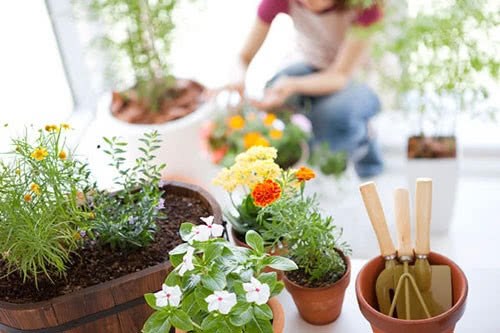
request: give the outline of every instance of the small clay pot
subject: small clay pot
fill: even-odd
[[[284,329],[285,321],[285,314],[282,306],[280,302],[275,298],[271,298],[267,303],[270,307],[273,313],[273,317],[272,321],[273,331],[275,333],[283,333]],[[184,331],[176,329],[175,332],[178,333],[187,333]]]
[[[236,232],[231,227],[231,233],[235,244],[240,247],[250,248],[248,244],[244,242],[239,239]],[[284,280],[283,279],[283,272],[280,270],[273,269],[269,267],[267,267],[262,271],[267,272],[276,272],[277,274],[277,279],[280,281]],[[266,252],[273,256],[280,256],[285,254],[287,250],[283,249],[284,250],[271,251],[270,249]]]
[[[453,297],[453,307],[441,315],[429,319],[417,320],[403,320],[390,317],[378,311],[375,289],[376,279],[385,266],[384,260],[380,256],[369,261],[361,270],[356,280],[356,293],[359,306],[363,315],[370,323],[374,333],[452,333],[454,332],[455,325],[462,316],[465,310],[466,300],[468,292],[468,283],[464,273],[455,263],[446,257],[436,253],[430,253],[429,260],[431,264],[440,265],[447,265],[451,268]]]
[[[284,273],[283,281],[286,288],[291,295],[302,318],[307,322],[314,325],[325,325],[334,321],[340,316],[342,308],[345,292],[350,282],[351,270],[351,264],[348,257],[341,253],[343,259],[346,264],[346,271],[344,275],[341,279],[330,285],[325,287],[315,288],[303,287],[288,279]]]

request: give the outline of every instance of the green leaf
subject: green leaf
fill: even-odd
[[[157,312],[152,314],[145,323],[142,330],[143,333],[169,333],[171,326],[167,313],[163,312]]]
[[[191,319],[188,314],[183,311],[179,309],[175,309],[177,310],[173,311],[171,318],[170,316],[170,321],[173,326],[177,328],[185,331],[189,331],[193,329],[193,325],[192,324]]]
[[[163,308],[157,306],[156,303],[156,297],[151,293],[147,293],[149,294],[145,294],[144,297],[146,301],[147,304],[152,308],[156,310],[161,311]]]
[[[270,320],[263,320],[255,319],[255,318],[249,322],[246,326],[244,332],[247,333],[272,333],[273,331],[272,326]]]
[[[180,229],[180,235],[183,241],[187,241],[186,242],[190,240],[189,237],[192,232],[194,225],[191,223],[182,223]]]
[[[201,325],[201,327],[203,331],[207,331],[215,329],[218,327],[222,326],[223,318],[223,317],[217,314],[213,313],[211,313],[204,319]]]
[[[254,313],[256,318],[265,320],[269,320],[273,318],[273,314],[271,308],[266,304],[262,304],[264,305],[255,305],[254,308]]]
[[[270,259],[270,263],[267,265],[272,268],[283,271],[289,271],[298,269],[298,267],[295,262],[287,258],[282,257],[278,256],[272,256],[268,259]]]
[[[213,271],[208,274],[203,275],[201,278],[202,284],[207,288],[213,291],[221,290],[225,289],[227,283],[226,280],[225,274],[221,271],[215,267]]]
[[[246,243],[259,254],[263,254],[264,252],[264,243],[262,237],[255,231],[251,230],[246,233],[245,238]]]
[[[189,246],[190,245],[186,243],[182,243],[169,252],[169,255],[183,254],[186,253]]]
[[[204,253],[204,260],[207,264],[211,264],[212,261],[217,258],[222,254],[223,247],[221,244],[215,243],[210,243],[206,245]]]
[[[240,327],[245,325],[251,321],[253,317],[253,313],[251,305],[247,303],[238,303],[231,311],[230,323],[235,326],[236,326]]]

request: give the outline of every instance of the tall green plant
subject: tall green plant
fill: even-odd
[[[447,106],[457,111],[475,111],[479,101],[488,98],[493,81],[498,82],[500,70],[499,45],[495,42],[495,29],[500,23],[500,13],[491,1],[483,0],[472,1],[466,0],[452,0],[441,3],[434,3],[432,8],[422,8],[412,17],[401,12],[392,15],[389,7],[385,28],[377,40],[377,55],[384,55],[388,53],[396,58],[402,72],[389,76],[386,69],[380,70],[386,82],[392,89],[397,89],[401,104],[412,110],[418,110],[422,116],[432,111],[437,114],[435,120],[437,126],[441,120],[448,100],[452,106]]]
[[[52,277],[63,273],[70,259],[71,252],[77,249],[81,236],[89,227],[93,215],[85,204],[85,195],[95,190],[95,184],[89,180],[90,173],[86,164],[78,160],[66,144],[64,131],[69,130],[69,125],[63,123],[61,126],[47,125],[44,130],[40,130],[33,141],[27,132],[23,137],[12,139],[13,151],[4,155],[0,164],[0,253],[9,273],[19,272],[24,280],[33,279],[36,284],[41,274]]]
[[[178,4],[178,0],[92,0],[85,3],[92,19],[100,21],[104,27],[103,32],[96,41],[111,57],[112,61],[108,63],[108,75],[123,88],[133,83],[141,101],[153,111],[158,110],[162,98],[175,81],[172,75],[168,61],[172,39],[172,33],[175,27],[173,13]],[[122,69],[116,67],[123,64],[132,74],[132,80],[125,76]]]

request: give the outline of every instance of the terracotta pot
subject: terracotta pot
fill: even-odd
[[[382,257],[378,257],[371,260],[363,267],[358,275],[356,282],[356,293],[360,309],[363,315],[370,323],[374,333],[399,333],[403,332],[408,333],[450,333],[454,332],[455,325],[462,316],[465,310],[466,299],[468,292],[468,283],[464,273],[455,263],[446,257],[436,253],[431,253],[429,257],[431,264],[447,265],[451,268],[453,292],[453,307],[446,312],[438,316],[429,319],[417,320],[403,320],[390,317],[379,312],[377,308],[377,302],[375,292],[375,285],[377,277],[384,268],[385,264]]]
[[[285,314],[283,308],[281,304],[276,298],[272,298],[267,303],[270,307],[273,313],[273,320],[272,324],[274,333],[281,333],[284,331],[285,319]],[[178,329],[174,329],[176,333],[186,333],[186,332]]]
[[[232,228],[231,231],[232,238],[235,244],[240,247],[250,248],[248,244],[242,241],[237,237],[237,233]],[[277,274],[277,278],[280,282],[281,281],[283,280],[283,271],[274,269],[267,267],[262,271],[267,272],[276,272]],[[278,251],[271,251],[270,249],[266,252],[272,255],[276,255],[277,256],[282,255],[286,253],[285,249]]]
[[[307,322],[314,325],[324,325],[333,322],[340,316],[342,308],[345,292],[350,282],[351,268],[350,259],[342,254],[343,259],[346,264],[346,271],[343,277],[336,282],[326,287],[316,288],[303,287],[290,280],[284,275],[283,280],[286,288],[291,295],[302,318]]]
[[[102,283],[45,301],[22,304],[17,304],[0,301],[0,333],[22,332],[65,333],[102,332],[111,333],[138,333],[153,310],[145,303],[144,294],[157,291],[172,268],[171,262],[166,262]],[[197,186],[178,182],[168,182],[162,187],[165,191],[199,199],[207,205],[214,216],[214,223],[222,223],[222,214],[220,206],[208,192]]]

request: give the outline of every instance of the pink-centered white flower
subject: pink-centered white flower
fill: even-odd
[[[202,225],[197,227],[201,227],[201,229],[205,229],[204,227],[208,228],[209,236],[214,237],[221,237],[223,233],[224,229],[222,225],[216,224],[214,224],[214,216],[211,216],[207,217],[203,217],[199,218],[207,225],[205,226]]]
[[[182,276],[188,271],[190,271],[194,269],[193,260],[193,255],[195,250],[193,247],[189,246],[187,250],[187,252],[184,256],[182,260],[182,263],[178,266],[179,272],[177,273],[181,276]]]
[[[258,280],[252,276],[250,283],[243,283],[243,287],[246,292],[246,300],[250,303],[254,302],[258,305],[262,305],[267,303],[269,299],[270,295],[270,289],[268,285],[264,283],[262,283]]]
[[[218,311],[222,314],[228,314],[231,310],[236,304],[237,302],[235,293],[230,293],[226,291],[216,291],[212,294],[205,298],[205,300],[208,304],[208,312]]]
[[[165,284],[162,285],[162,290],[158,291],[154,295],[156,299],[156,306],[161,307],[171,306],[172,307],[178,307],[180,303],[182,295],[181,290],[179,286],[168,286]]]

